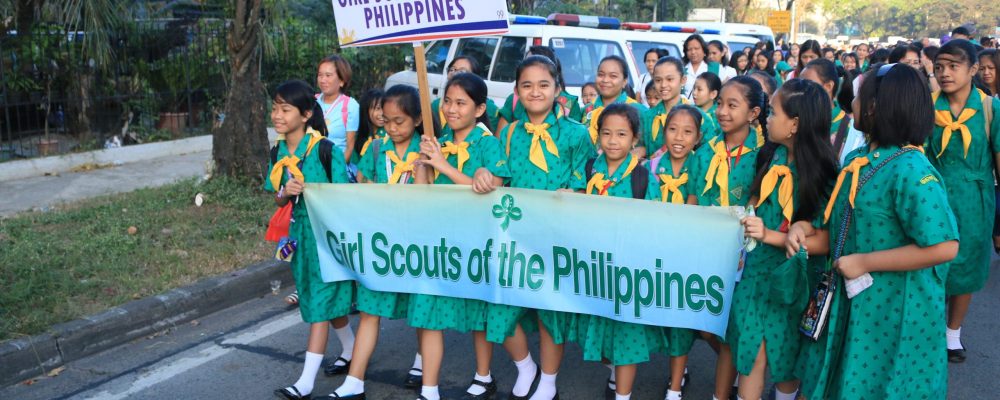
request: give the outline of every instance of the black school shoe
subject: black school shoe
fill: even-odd
[[[948,363],[964,363],[966,359],[966,349],[963,341],[962,345],[962,349],[947,349]]]
[[[364,392],[357,394],[341,396],[337,395],[335,392],[328,395],[325,399],[329,399],[352,400],[366,400],[366,396]]]
[[[297,388],[294,385],[289,387],[280,389],[274,391],[274,395],[279,399],[292,400],[310,400],[312,395],[301,395]]]
[[[528,400],[533,392],[530,387],[528,394],[524,396],[515,396],[512,391],[507,399],[511,400]],[[531,387],[535,388],[537,384],[540,379],[541,371],[541,365],[536,365],[536,373],[533,379]],[[555,400],[558,398],[558,392],[556,398],[552,399]]]
[[[422,375],[416,375],[413,373],[414,371],[422,373],[422,370],[418,368],[411,368],[404,382],[403,386],[410,389],[419,389],[422,385]]]
[[[351,364],[351,360],[347,360],[342,357],[338,357],[337,359],[332,362],[328,363],[324,368],[324,374],[327,376],[332,376],[341,375],[347,373]],[[337,361],[343,362],[345,365],[337,365]]]
[[[487,383],[475,379],[471,382],[470,386],[480,386],[484,388],[485,392],[478,395],[474,395],[467,392],[463,395],[462,400],[492,400],[498,390],[497,385],[495,377],[491,382]]]

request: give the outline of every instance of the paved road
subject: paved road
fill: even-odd
[[[185,178],[203,176],[206,170],[206,162],[211,161],[211,150],[182,155],[159,158],[141,162],[86,171],[65,173],[60,175],[34,177],[17,180],[0,182],[0,199],[4,199],[0,204],[0,217],[9,216],[19,212],[35,209],[45,210],[57,205],[103,195],[133,191],[140,188],[160,186]]]
[[[269,295],[211,315],[193,324],[178,326],[158,336],[143,339],[70,364],[55,378],[41,378],[31,385],[20,384],[0,389],[0,399],[179,399],[183,398],[268,399],[273,389],[293,383],[300,371],[307,329],[295,310],[285,307],[278,297]],[[986,290],[975,298],[968,323],[963,330],[965,343],[970,349],[968,362],[951,366],[949,399],[990,399],[1000,394],[1000,348],[996,344],[1000,338],[1000,326],[996,311],[1000,306],[1000,274],[994,272]],[[415,395],[399,386],[410,364],[415,346],[414,332],[401,321],[385,322],[366,386],[370,399],[415,399]],[[559,380],[562,399],[601,399],[608,370],[597,363],[581,362],[579,348],[569,345]],[[442,391],[444,398],[458,398],[471,377],[473,365],[471,338],[467,335],[448,333],[446,337],[446,357],[443,374]],[[693,378],[687,399],[711,399],[713,355],[709,347],[699,341],[694,349],[690,368]],[[639,369],[635,399],[661,399],[665,388],[666,358],[658,356]],[[497,347],[493,366],[503,394],[509,392],[515,371],[503,348]],[[342,382],[343,377],[326,378],[321,375],[317,381],[317,393],[328,394]],[[339,354],[340,348],[336,340],[332,338],[327,354]],[[537,355],[537,342],[533,342],[533,354]]]

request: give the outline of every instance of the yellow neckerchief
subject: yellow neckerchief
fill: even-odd
[[[759,208],[773,192],[779,178],[784,178],[778,188],[778,204],[782,209],[782,213],[787,221],[792,221],[794,207],[793,202],[794,179],[791,171],[789,167],[784,165],[773,165],[762,179],[761,183],[760,194],[757,205]]]
[[[685,200],[681,191],[680,192],[680,187],[688,182],[689,178],[687,173],[682,173],[679,177],[675,178],[669,174],[659,174],[658,177],[664,183],[660,186],[661,192],[661,199],[664,203],[668,201],[674,204],[684,204],[686,199]]]
[[[846,112],[839,108],[839,106],[834,106],[833,112],[834,112],[833,116],[834,114],[831,124],[835,124],[840,121],[846,116]]]
[[[487,127],[480,123],[479,123],[470,131],[465,140],[458,144],[453,143],[453,141],[445,141],[441,148],[442,155],[446,158],[450,155],[457,155],[457,169],[461,172],[463,169],[465,162],[471,158],[468,149],[471,144],[469,140],[471,135],[474,135],[477,129],[482,130],[482,137],[492,136],[492,134]],[[435,171],[435,178],[441,172]],[[452,129],[451,132],[452,138],[454,138],[454,132]],[[449,130],[451,128],[445,128]]]
[[[855,200],[858,188],[858,184],[860,175],[860,170],[865,166],[869,165],[870,161],[867,156],[855,158],[846,166],[840,172],[836,181],[835,186],[824,213],[824,223],[828,222],[833,208],[847,173],[853,174],[849,193],[849,205],[853,208],[855,204]],[[902,148],[910,148],[921,150],[921,147],[909,145]]]
[[[547,129],[551,127],[550,123],[534,124],[525,121],[524,125],[525,131],[530,135],[532,135],[532,139],[529,152],[529,161],[544,172],[549,173],[542,146],[543,141],[549,153],[559,158],[559,150]],[[508,129],[512,131],[516,128],[517,120]]]
[[[594,189],[598,190],[598,194],[604,196],[608,196],[608,191],[617,183],[625,180],[632,172],[639,162],[639,159],[629,154],[629,162],[624,172],[616,182],[605,178],[605,174],[599,172],[595,173],[588,182],[586,190],[586,194],[595,194]],[[599,157],[604,157],[603,155]]]
[[[379,128],[374,135],[370,135],[366,141],[363,145],[361,150],[359,153],[360,156],[364,156],[366,153],[373,140],[380,140],[384,137],[386,133],[385,134],[384,128]]]
[[[598,96],[594,102],[595,108],[590,114],[589,127],[589,131],[592,143],[596,145],[599,131],[599,127],[597,126],[599,118],[605,107],[602,97]],[[611,104],[623,102],[626,104],[634,104],[639,102],[627,96],[623,91],[616,100]]]
[[[719,186],[720,192],[720,205],[724,207],[729,207],[729,191],[728,187],[730,170],[729,161],[730,157],[745,155],[753,151],[742,144],[731,150],[727,151],[724,136],[722,141],[717,138],[715,144],[710,144],[715,153],[712,159],[707,173],[705,176],[706,185],[703,191],[703,194],[708,192],[712,188],[713,178],[715,183]],[[760,133],[758,130],[757,145],[757,149],[761,146],[763,142],[760,137]]]
[[[661,102],[661,104],[657,107],[661,107],[665,110],[655,117],[652,122],[652,140],[656,140],[660,132],[665,126],[667,118],[669,114],[670,109],[667,108],[665,102]],[[689,100],[681,96],[678,96],[679,100],[671,109],[679,105],[686,104],[690,104]]]
[[[950,104],[948,104],[948,110],[935,110],[935,124],[943,129],[941,143],[942,148],[936,157],[940,158],[946,149],[955,130],[959,130],[962,137],[964,153],[963,158],[967,157],[968,152],[972,139],[971,131],[966,124],[978,111],[971,108],[965,107],[960,114],[956,121],[950,111]],[[941,92],[935,92],[932,96],[935,104]],[[977,93],[978,89],[973,88],[970,92],[969,99]],[[985,102],[982,102],[982,107],[991,106]]]
[[[289,154],[278,161],[272,166],[269,177],[273,188],[277,189],[280,185],[282,176],[283,168],[287,168],[292,177],[300,181],[304,181],[304,176],[298,165],[300,158],[293,154]],[[306,132],[308,140],[305,154],[303,158],[308,156],[315,145],[325,138],[317,131],[309,127]],[[284,141],[284,135],[279,135],[279,141]]]
[[[407,172],[413,172],[414,168],[413,164],[420,156],[420,154],[416,152],[407,152],[405,161],[399,158],[396,154],[395,150],[389,150],[385,153],[394,165],[391,176],[389,177],[388,184],[397,184],[402,175]]]

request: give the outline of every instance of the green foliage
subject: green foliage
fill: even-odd
[[[152,295],[193,282],[202,277],[220,274],[266,258],[271,248],[262,240],[267,214],[271,207],[270,196],[243,182],[217,178],[207,182],[187,180],[168,186],[90,200],[63,209],[43,213],[31,212],[0,221],[0,282],[4,282],[0,297],[0,341],[20,336],[40,333],[54,324],[91,314],[133,299]],[[206,200],[202,207],[195,206],[192,201],[196,193],[203,193]],[[128,234],[131,226],[137,227],[137,234]]]

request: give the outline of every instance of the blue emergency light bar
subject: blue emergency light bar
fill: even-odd
[[[511,14],[509,20],[512,24],[527,25],[543,25],[547,23],[547,19],[543,17],[534,16],[526,15],[517,15]]]

